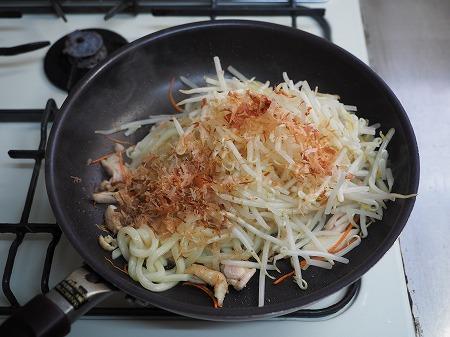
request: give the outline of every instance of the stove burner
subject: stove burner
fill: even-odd
[[[65,42],[65,48],[63,53],[68,55],[71,63],[76,65],[77,68],[84,69],[90,69],[96,65],[106,57],[108,53],[104,45],[102,36],[94,31],[79,31],[77,30],[66,37]]]
[[[44,59],[44,71],[51,83],[63,90],[68,91],[91,69],[107,57],[107,55],[126,44],[127,42],[123,37],[112,31],[101,29],[86,29],[84,30],[77,30],[61,38],[51,46]]]

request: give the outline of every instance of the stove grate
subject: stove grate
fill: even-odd
[[[94,1],[87,2],[82,0],[66,1],[55,0],[49,1],[31,1],[16,0],[14,1],[2,1],[0,5],[0,17],[19,18],[24,14],[47,14],[52,13],[67,23],[66,14],[78,14],[105,13],[104,19],[108,20],[120,13],[136,15],[140,13],[150,13],[156,16],[206,16],[213,20],[218,17],[263,16],[269,17],[278,16],[291,16],[291,26],[297,27],[297,21],[299,17],[309,17],[315,20],[322,29],[322,36],[331,41],[331,28],[325,17],[325,8],[314,8],[298,5],[299,1],[291,0],[258,1],[220,0],[176,1],[172,0],[162,1],[146,0]]]

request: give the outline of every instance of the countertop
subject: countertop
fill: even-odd
[[[371,65],[388,83],[404,105],[416,133],[421,159],[421,178],[419,192],[414,210],[400,240],[409,290],[413,303],[413,308],[418,336],[450,336],[450,266],[449,262],[450,218],[450,152],[447,147],[450,134],[450,0],[360,0]]]

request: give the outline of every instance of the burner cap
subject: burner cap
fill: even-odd
[[[75,31],[67,36],[65,40],[65,48],[63,53],[68,55],[70,62],[78,68],[83,69],[88,69],[92,68],[104,59],[105,59],[108,53],[104,45],[102,36],[94,31]]]
[[[78,30],[71,33],[66,37],[65,42],[65,48],[63,52],[75,58],[82,58],[95,55],[104,46],[103,39],[101,35],[93,31],[80,31]]]
[[[68,91],[74,86],[74,84],[84,76],[88,70],[92,68],[105,59],[107,55],[126,44],[127,42],[123,37],[112,31],[101,29],[86,29],[84,30],[77,30],[61,38],[51,46],[46,55],[44,61],[44,70],[48,78],[54,85],[63,90]]]

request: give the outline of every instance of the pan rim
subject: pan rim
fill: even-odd
[[[396,96],[383,80],[367,65],[347,51],[342,48],[314,35],[289,27],[271,23],[249,20],[221,20],[217,21],[205,21],[186,24],[165,29],[145,36],[126,45],[109,56],[104,62],[93,69],[73,88],[61,107],[50,132],[45,161],[45,175],[47,191],[51,207],[60,226],[72,245],[88,264],[106,280],[118,288],[134,297],[149,301],[148,298],[143,299],[136,288],[144,289],[139,285],[133,286],[134,281],[130,279],[126,282],[120,278],[114,277],[118,272],[106,267],[102,261],[89,255],[72,230],[71,222],[63,210],[58,197],[54,160],[57,155],[58,137],[61,126],[68,113],[72,104],[97,75],[112,65],[123,56],[142,46],[167,36],[195,30],[226,26],[267,29],[274,30],[287,34],[295,34],[297,38],[309,40],[335,52],[348,59],[363,71],[386,93],[398,116],[403,127],[411,154],[411,179],[409,187],[409,193],[417,193],[419,178],[419,157],[416,139],[410,122],[405,111]],[[156,295],[152,297],[152,292],[147,290],[151,299],[151,304],[166,310],[194,318],[222,321],[240,321],[262,319],[290,313],[316,300],[321,299],[353,283],[369,270],[391,248],[406,224],[415,202],[415,198],[407,199],[400,212],[398,221],[389,234],[368,257],[367,263],[324,287],[310,294],[304,295],[286,302],[267,305],[262,307],[224,308],[218,310],[203,306],[180,302],[175,302]]]

